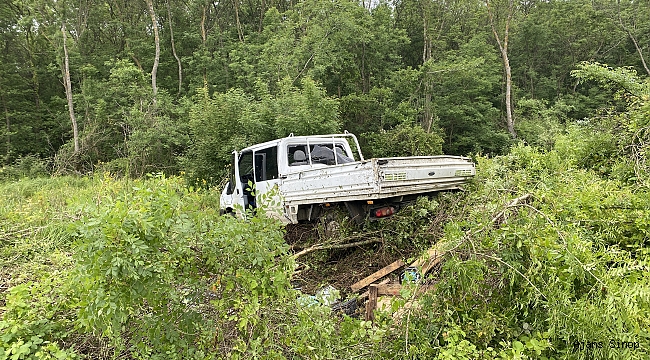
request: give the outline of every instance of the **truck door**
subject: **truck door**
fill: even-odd
[[[229,180],[226,187],[223,191],[220,198],[220,207],[223,212],[231,212],[239,209],[243,209],[244,207],[243,186],[240,180],[239,171],[239,162],[240,154],[236,151],[234,151],[229,173]]]
[[[279,193],[275,193],[273,198],[269,197],[268,194],[279,182],[278,173],[278,149],[276,145],[268,148],[254,151],[254,178],[256,193],[256,203],[267,205],[278,202],[280,198]]]
[[[255,181],[253,161],[253,151],[243,151],[239,157],[238,164],[238,182],[241,191],[239,200],[245,209],[254,209],[256,206],[256,201],[255,196],[252,195]]]

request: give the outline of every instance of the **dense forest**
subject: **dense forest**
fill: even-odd
[[[102,359],[294,359],[647,359],[650,355],[650,62],[650,1],[610,0],[519,1],[509,0],[294,1],[130,0],[7,0],[0,3],[0,113],[4,119],[0,132],[0,359]],[[449,154],[470,156],[477,164],[477,175],[463,190],[421,198],[389,219],[356,225],[341,217],[338,232],[326,234],[318,222],[299,235],[264,215],[264,206],[244,219],[219,215],[219,194],[233,150],[279,137],[346,131],[357,133],[365,157]],[[434,245],[445,250],[440,263],[425,280],[408,283],[372,321],[333,312],[315,289],[346,280],[346,286],[397,259],[412,262]],[[367,245],[335,250],[324,247],[298,258],[297,254],[320,244],[342,243],[367,239]],[[355,296],[339,286],[341,300]]]
[[[218,177],[231,150],[292,133],[299,135],[348,130],[362,137],[364,149],[370,155],[404,153],[503,154],[517,137],[530,144],[546,146],[563,126],[593,116],[600,108],[618,106],[613,94],[570,75],[582,61],[627,67],[647,76],[650,71],[645,59],[650,47],[650,5],[643,1],[393,1],[216,2],[212,1],[20,1],[0,3],[1,38],[0,99],[4,121],[0,151],[5,166],[30,156],[45,160],[49,168],[57,172],[89,172],[99,167],[138,175],[159,170],[170,174],[181,170],[203,179]],[[402,146],[398,142],[411,142],[417,146]]]

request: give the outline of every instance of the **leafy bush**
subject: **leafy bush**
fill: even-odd
[[[74,300],[69,290],[61,290],[56,287],[67,287],[66,279],[60,278],[48,278],[39,283],[24,283],[11,288],[6,297],[6,306],[2,307],[3,317],[0,323],[0,359],[75,359],[76,355],[73,349],[63,349],[59,342],[67,338],[74,326],[69,313],[73,308],[71,304]],[[67,316],[61,316],[61,312],[68,312]]]
[[[442,145],[443,141],[439,134],[435,132],[428,133],[419,125],[401,124],[393,129],[376,133],[366,133],[362,134],[363,141],[367,144],[366,147],[367,157],[393,157],[410,156],[437,155],[442,154]]]
[[[205,180],[211,185],[219,182],[226,174],[226,166],[232,162],[232,151],[263,142],[287,136],[291,133],[298,135],[311,135],[338,132],[340,127],[338,120],[338,101],[327,96],[312,79],[303,79],[300,89],[294,86],[288,79],[279,82],[279,94],[272,95],[266,86],[259,83],[255,94],[249,94],[240,89],[232,90],[222,94],[217,92],[210,97],[206,89],[200,90],[190,111],[190,123],[192,143],[189,151],[183,161],[188,179],[193,182]]]
[[[26,177],[30,178],[46,176],[48,175],[47,164],[45,161],[33,155],[26,155],[15,160],[14,165],[4,166],[0,168],[0,181],[11,181]]]
[[[414,310],[408,327],[400,330],[409,334],[409,349],[396,342],[396,353],[415,352],[416,356],[445,358],[455,350],[457,358],[536,357],[603,358],[620,357],[639,359],[647,357],[648,342],[642,330],[648,326],[650,307],[645,297],[650,293],[646,269],[649,223],[648,194],[616,180],[601,178],[599,173],[577,168],[563,156],[565,150],[544,152],[520,145],[510,155],[493,159],[479,158],[479,176],[463,201],[465,212],[446,225],[443,241],[451,252],[440,273],[435,277],[438,282],[435,292],[421,301],[421,308]],[[636,343],[635,349],[622,349],[610,346],[609,341],[627,341]],[[588,342],[606,344],[588,351],[574,345]],[[530,193],[526,201],[510,205],[513,198]],[[630,291],[640,296],[631,298],[625,294]]]
[[[530,145],[549,149],[553,146],[557,136],[561,134],[568,117],[568,113],[572,110],[571,106],[566,104],[561,100],[549,107],[546,101],[534,99],[522,99],[517,102],[517,121],[515,125],[518,137]]]

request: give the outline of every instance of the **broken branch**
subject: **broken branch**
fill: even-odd
[[[315,251],[322,250],[341,249],[359,246],[375,243],[382,242],[382,239],[378,238],[373,238],[371,239],[352,243],[336,244],[317,244],[293,254],[293,258],[296,259],[299,257]]]

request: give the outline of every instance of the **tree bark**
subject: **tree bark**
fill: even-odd
[[[643,55],[642,50],[639,46],[634,36],[630,31],[626,29],[628,35],[634,44],[637,51],[640,57],[643,66],[648,75],[650,76],[650,70],[647,65]]]
[[[171,11],[169,3],[169,0],[167,0],[166,3],[168,15],[168,18],[170,33],[171,44],[173,56],[174,56],[177,62],[178,66],[178,96],[180,96],[182,89],[182,64],[180,59],[176,52],[172,24]]]
[[[508,7],[504,34],[503,41],[501,41],[494,22],[494,15],[490,5],[490,1],[486,0],[486,4],[491,28],[497,42],[502,58],[504,66],[506,81],[505,105],[506,107],[506,122],[509,133],[514,140],[517,136],[514,126],[514,120],[513,116],[511,95],[512,91],[512,84],[511,69],[508,54],[509,32],[510,25],[514,9],[514,5],[513,0],[508,0]]]
[[[202,9],[202,16],[200,24],[201,28],[201,33],[203,49],[205,52],[207,49],[207,34],[205,24],[206,20],[207,4],[204,4],[203,8]],[[207,87],[207,69],[205,65],[203,67],[203,81],[204,87],[208,88]]]
[[[160,51],[160,41],[157,21],[153,6],[152,0],[147,0],[147,3],[152,22],[154,34],[155,46],[155,55],[154,62],[151,74],[151,79],[153,95],[153,102],[156,106],[157,88],[156,79],[157,75],[157,71],[159,63]]]
[[[427,19],[428,17],[428,13],[424,8],[424,4],[422,9],[423,21],[423,54],[422,58],[423,62],[424,63],[431,58],[431,43],[430,38],[428,32],[428,23]]]
[[[240,0],[232,0],[233,6],[234,6],[236,22],[237,29],[240,42],[244,43],[244,37],[241,23],[239,17],[239,10],[238,1]]]
[[[642,49],[640,47],[634,35],[628,27],[624,25],[622,18],[620,6],[620,0],[617,0],[617,8],[619,23],[621,27],[627,34],[633,43],[637,52],[639,55],[643,66],[647,74],[650,76],[650,71],[643,55]]]
[[[61,30],[63,38],[64,61],[63,76],[64,84],[68,106],[69,114],[71,120],[73,132],[74,152],[76,155],[79,151],[79,142],[78,129],[76,117],[74,111],[69,66],[69,58],[66,40],[67,40],[67,34],[66,29],[65,22],[63,20]]]
[[[6,100],[4,94],[4,92],[0,92],[0,98],[2,101],[5,115],[6,125],[6,142],[5,161],[9,160],[10,149],[11,145],[10,128],[10,119],[7,105]]]

